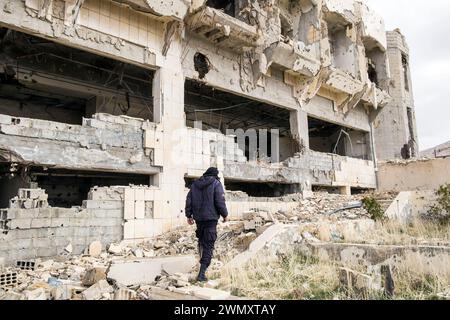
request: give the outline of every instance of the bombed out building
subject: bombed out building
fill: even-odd
[[[295,205],[292,200],[279,201],[278,197],[321,189],[348,194],[377,188],[376,160],[416,155],[417,144],[407,46],[399,30],[386,33],[383,20],[362,2],[351,0],[171,0],[0,0],[0,209],[0,256],[6,261],[56,255],[71,242],[75,252],[82,252],[91,241],[100,240],[105,245],[112,241],[146,239],[162,233],[185,222],[184,203],[190,182],[211,166],[218,166],[226,189],[230,214],[236,216],[249,209],[286,210]]]

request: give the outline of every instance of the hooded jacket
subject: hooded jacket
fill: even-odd
[[[221,215],[224,218],[228,216],[228,212],[226,207],[224,190],[218,178],[214,176],[203,176],[192,184],[191,188],[187,196],[185,210],[186,218],[194,218],[195,221],[218,221]]]

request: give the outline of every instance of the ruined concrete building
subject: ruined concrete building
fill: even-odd
[[[322,188],[347,193],[376,188],[376,158],[414,155],[417,143],[407,49],[403,36],[397,31],[386,33],[383,20],[362,2],[351,0],[82,0],[0,0],[0,209],[0,254],[6,261],[59,254],[70,242],[74,252],[82,252],[92,240],[101,240],[104,245],[111,241],[145,239],[184,223],[184,201],[190,182],[211,165],[220,168],[227,191],[245,191],[245,196],[229,193],[229,207],[233,216],[255,207],[269,210],[289,209],[291,201],[277,202],[275,197]]]

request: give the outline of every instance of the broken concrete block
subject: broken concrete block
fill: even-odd
[[[73,251],[73,247],[71,243],[70,244],[66,246],[64,250],[68,253],[71,254]]]
[[[226,266],[233,268],[238,268],[246,264],[250,260],[257,255],[260,250],[261,250],[269,243],[279,234],[284,231],[287,226],[282,224],[275,224],[271,226],[252,242],[250,244],[248,250],[245,251],[234,257]]]
[[[106,269],[104,268],[91,268],[93,269],[88,270],[84,276],[82,280],[83,287],[84,286],[85,286],[89,287],[95,284],[101,280],[106,280]]]
[[[367,293],[373,291],[380,291],[381,287],[381,284],[376,282],[373,277],[347,268],[339,268],[339,275],[340,283],[346,288],[351,291],[354,291],[360,293]]]
[[[47,296],[44,288],[37,288],[37,289],[30,291],[24,291],[25,296],[27,300],[47,300]]]
[[[173,263],[172,261],[164,262],[162,263],[161,267],[162,271],[169,275],[184,273],[188,273],[193,270],[192,269],[195,264],[191,259],[179,259],[177,263]]]
[[[114,300],[135,300],[137,295],[136,292],[126,288],[119,288],[114,294]]]
[[[110,286],[106,280],[101,280],[95,284],[82,292],[82,297],[86,300],[98,300],[102,298],[104,293],[105,294],[109,294],[113,292],[114,290],[112,286]]]
[[[119,254],[121,253],[123,248],[122,247],[120,244],[116,244],[112,243],[113,244],[110,244],[108,248],[108,252],[112,254]]]
[[[138,249],[133,250],[133,254],[138,258],[142,258],[144,257],[144,253],[142,249],[140,248],[136,248]]]
[[[9,291],[2,295],[0,295],[0,300],[25,300],[26,298],[24,294],[15,292],[13,291]]]
[[[216,289],[208,288],[196,287],[193,291],[193,295],[196,297],[207,300],[224,300],[230,297],[230,292],[225,291]]]
[[[302,236],[307,242],[312,243],[319,243],[320,241],[320,240],[313,236],[311,233],[307,232],[303,232],[302,235]]]
[[[100,241],[93,241],[89,246],[88,252],[90,256],[95,257],[101,256],[100,255],[102,251],[102,245]]]
[[[107,278],[117,281],[120,284],[127,286],[141,284],[152,284],[157,276],[161,275],[163,271],[163,266],[166,273],[188,273],[197,263],[196,257],[192,255],[190,256],[181,256],[158,258],[129,260],[113,261],[110,266],[107,274]]]
[[[245,220],[251,220],[256,216],[256,212],[254,211],[246,211],[242,213],[242,219]]]

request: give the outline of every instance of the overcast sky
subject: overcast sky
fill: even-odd
[[[420,149],[422,150],[432,147],[450,140],[450,0],[434,0],[425,2],[418,0],[364,0],[368,5],[384,17],[387,31],[399,28],[406,37],[410,50],[413,88],[414,92]]]

